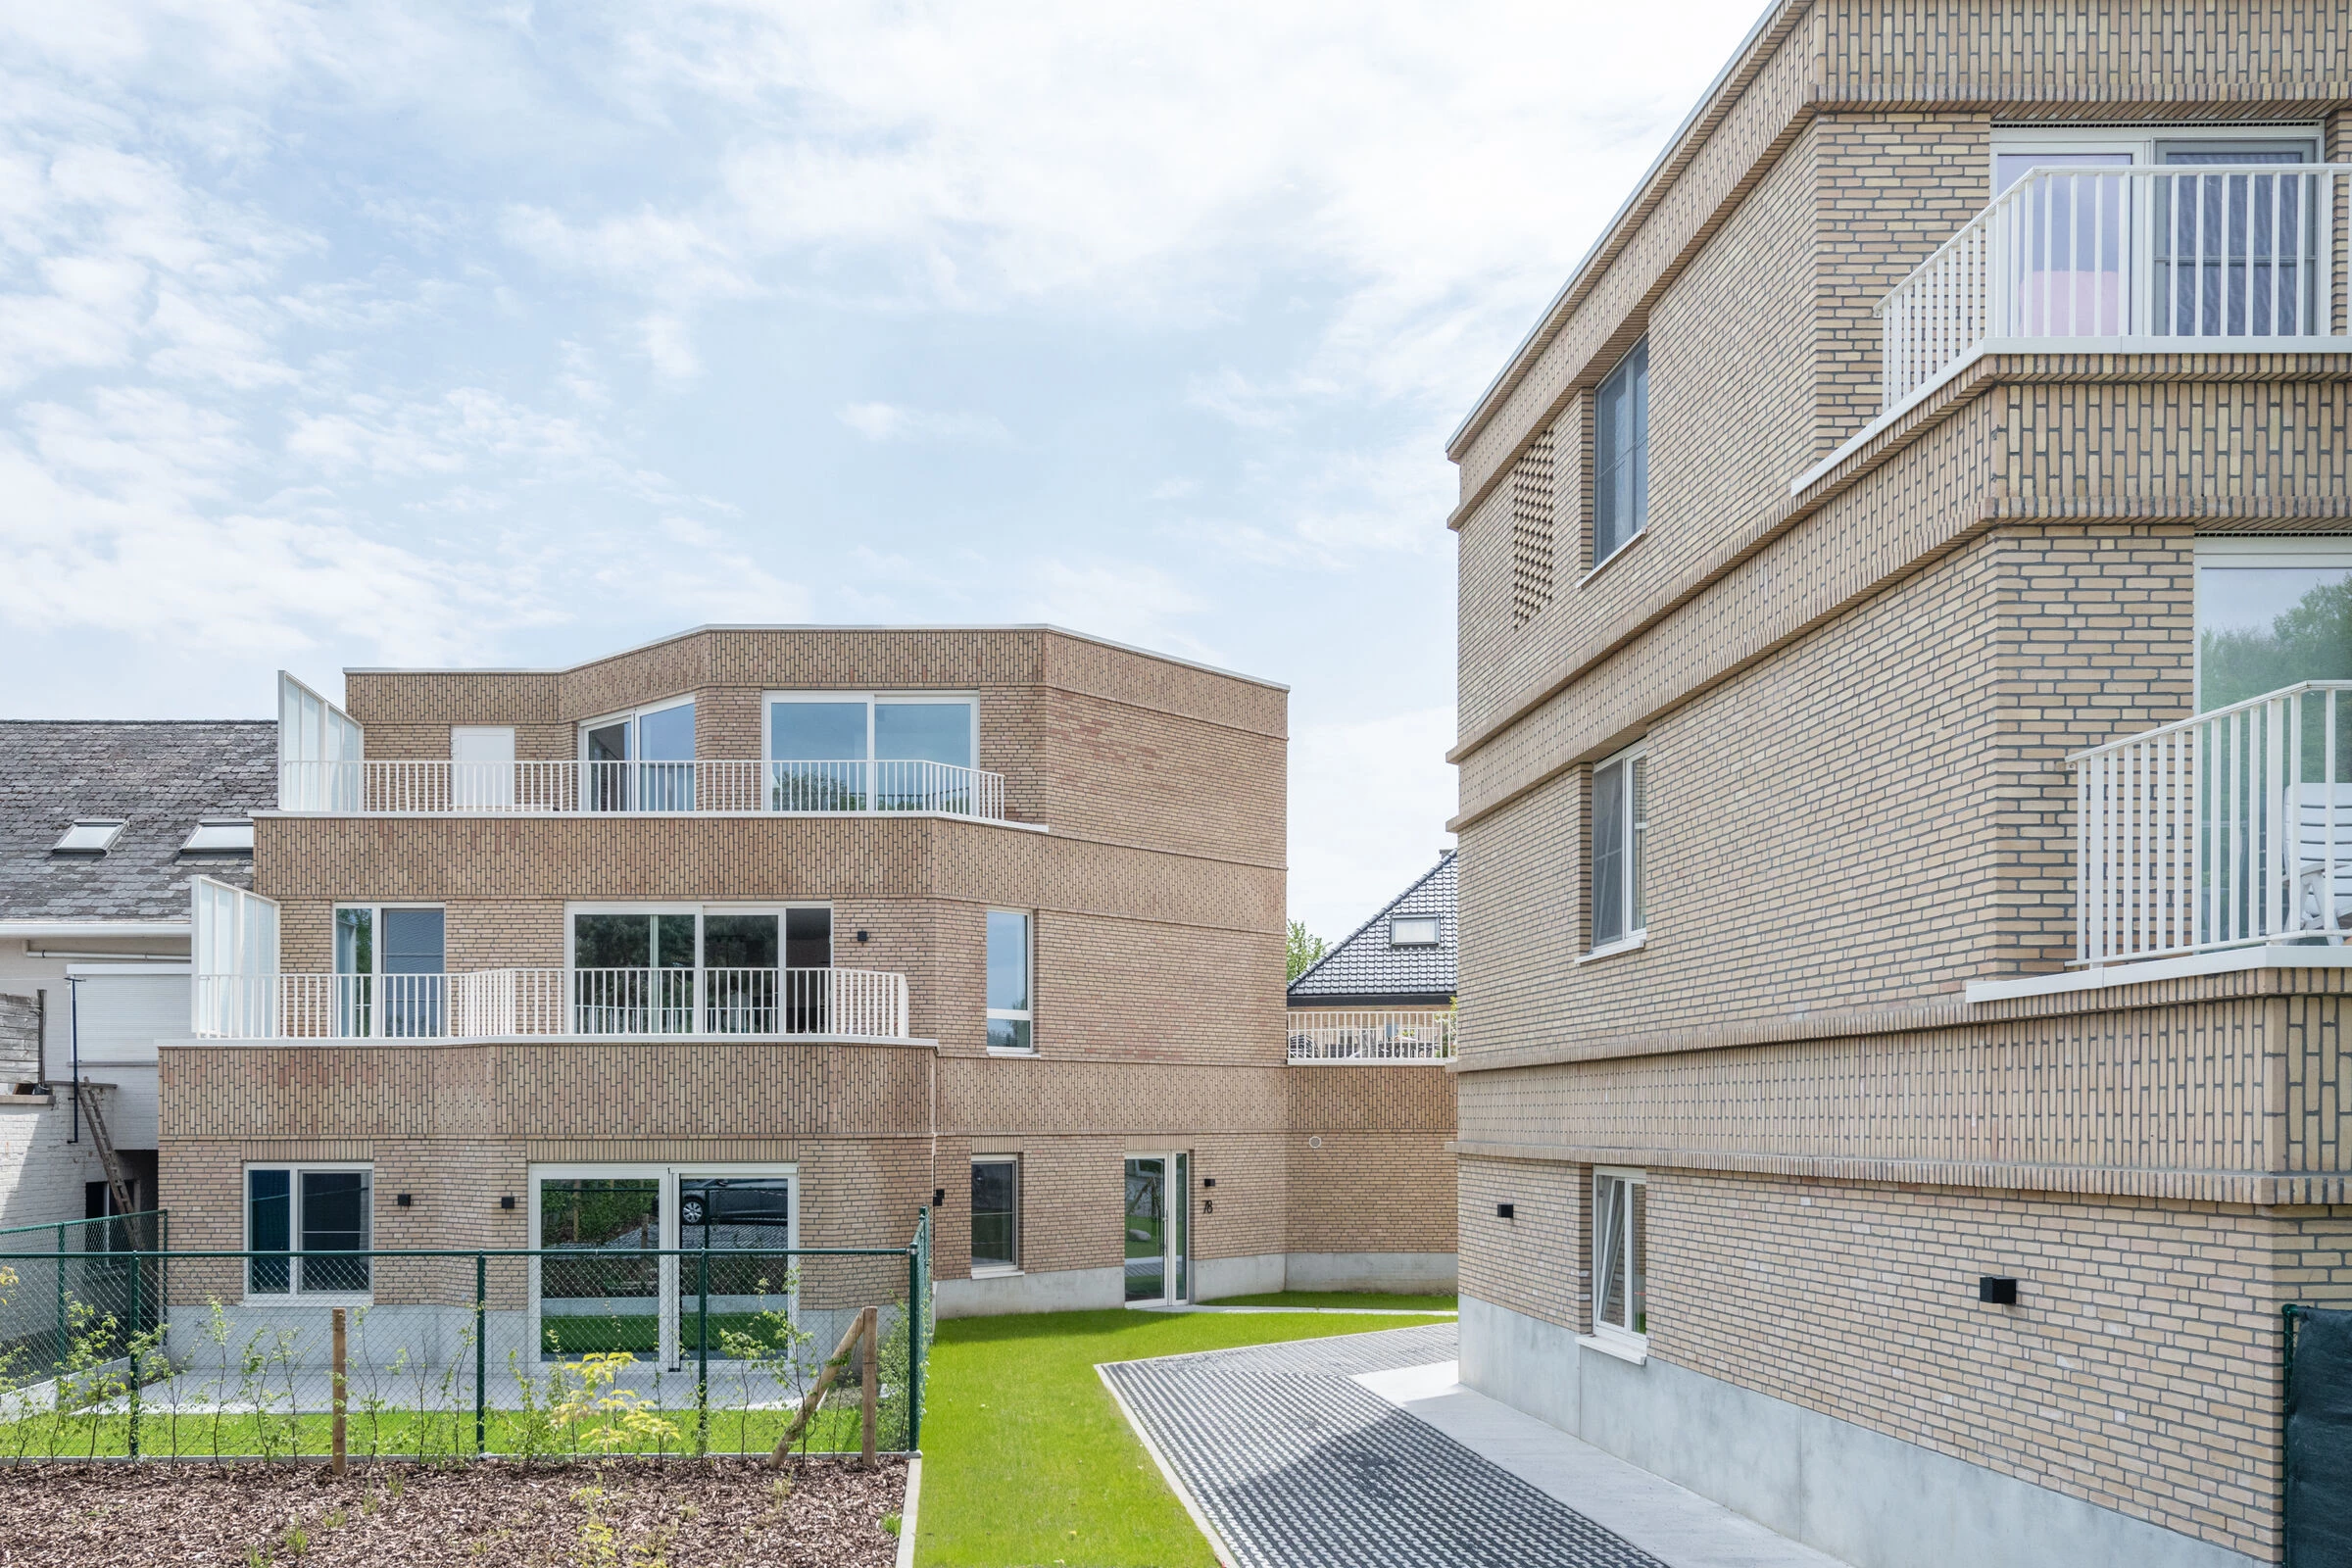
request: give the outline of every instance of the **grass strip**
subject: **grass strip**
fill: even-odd
[[[1224,1306],[1283,1306],[1308,1308],[1345,1308],[1455,1312],[1458,1298],[1455,1295],[1413,1295],[1362,1292],[1284,1292],[1278,1293],[1221,1298],[1201,1304]]]

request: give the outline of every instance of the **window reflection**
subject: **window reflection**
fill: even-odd
[[[2306,680],[2352,680],[2352,564],[2340,566],[2200,566],[2197,580],[2198,706],[2208,711]]]

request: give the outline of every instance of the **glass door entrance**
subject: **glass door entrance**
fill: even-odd
[[[1189,1299],[1189,1155],[1179,1152],[1161,1156],[1138,1156],[1125,1159],[1125,1299],[1130,1302],[1181,1302]]]

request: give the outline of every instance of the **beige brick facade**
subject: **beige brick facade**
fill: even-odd
[[[2339,1049],[2344,971],[2277,967],[1970,1003],[1967,987],[2056,973],[2075,956],[2075,752],[2187,716],[2193,709],[2197,540],[2225,534],[2352,535],[2352,353],[2081,352],[2074,342],[1996,349],[1881,423],[1879,300],[1990,201],[1993,138],[2016,124],[2321,126],[2329,156],[2343,156],[2350,11],[2282,1],[2216,7],[1817,2],[1777,8],[1452,445],[1459,470],[1461,956],[1460,1264],[1468,1375],[1652,1462],[1641,1423],[1686,1433],[1677,1478],[1801,1535],[1728,1437],[1690,1440],[1689,1391],[1833,1446],[1854,1466],[1950,1482],[1925,1508],[1991,1497],[1936,1462],[2004,1478],[2019,1517],[2065,1518],[2127,1559],[2277,1561],[2280,1550],[2280,1305],[2352,1301]],[[1591,389],[1646,334],[1650,376],[1647,529],[1599,570],[1591,562]],[[1592,765],[1638,739],[1646,747],[1645,941],[1591,961]],[[1593,1167],[1646,1172],[1648,1363],[1592,1359]],[[1867,1568],[1942,1560],[1897,1532],[1820,1538]],[[1534,603],[1525,494],[1538,476],[1553,495],[1549,594]],[[2017,1308],[1978,1302],[1980,1276],[2017,1276]]]
[[[570,912],[583,906],[828,904],[836,967],[906,975],[908,1042],[711,1039],[201,1042],[166,1050],[162,1167],[178,1234],[193,1248],[242,1246],[242,1167],[253,1161],[343,1160],[371,1164],[379,1246],[527,1247],[530,1171],[537,1165],[788,1165],[797,1172],[803,1246],[898,1246],[937,1192],[937,1275],[953,1283],[969,1275],[971,1154],[1018,1154],[1024,1274],[1088,1278],[1115,1303],[1125,1237],[1123,1162],[1131,1154],[1189,1152],[1194,1176],[1192,1252],[1204,1287],[1251,1288],[1294,1251],[1451,1253],[1452,1080],[1440,1068],[1288,1068],[1283,991],[1287,695],[1278,687],[1047,629],[859,631],[714,628],[559,672],[351,672],[347,697],[371,760],[446,760],[454,724],[513,725],[518,760],[570,760],[584,720],[691,694],[700,759],[760,760],[766,693],[939,691],[976,697],[980,767],[1004,775],[1005,821],[939,814],[267,813],[257,822],[256,892],[278,902],[282,972],[331,973],[337,905],[424,904],[442,908],[448,970],[566,968]],[[987,918],[992,907],[1032,917],[1034,1056],[987,1050]],[[234,1286],[234,1270],[180,1278],[190,1300]],[[1293,1203],[1295,1158],[1314,1167],[1305,1207]],[[398,1299],[398,1270],[378,1282],[377,1298]]]

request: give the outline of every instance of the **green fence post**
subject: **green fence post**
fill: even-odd
[[[487,1361],[486,1335],[486,1253],[476,1252],[476,1287],[474,1308],[475,1348],[475,1431],[477,1459],[486,1451],[486,1383]]]
[[[57,1226],[55,1275],[56,1314],[56,1337],[51,1368],[53,1375],[61,1371],[67,1353],[65,1267],[67,1226],[62,1223]]]
[[[908,1315],[908,1366],[907,1389],[908,1412],[908,1448],[919,1451],[919,1430],[921,1415],[921,1366],[926,1348],[924,1344],[921,1288],[921,1250],[931,1211],[926,1207],[919,1211],[916,1233],[907,1250],[909,1271]]]
[[[698,1354],[697,1410],[697,1456],[707,1455],[709,1420],[708,1399],[709,1350],[709,1215],[707,1211],[698,1262],[698,1308],[697,1331]]]
[[[127,1457],[135,1462],[139,1456],[139,1430],[141,1384],[141,1361],[138,1341],[143,1313],[143,1287],[144,1257],[134,1250],[132,1256],[128,1350],[130,1369],[128,1407]]]

